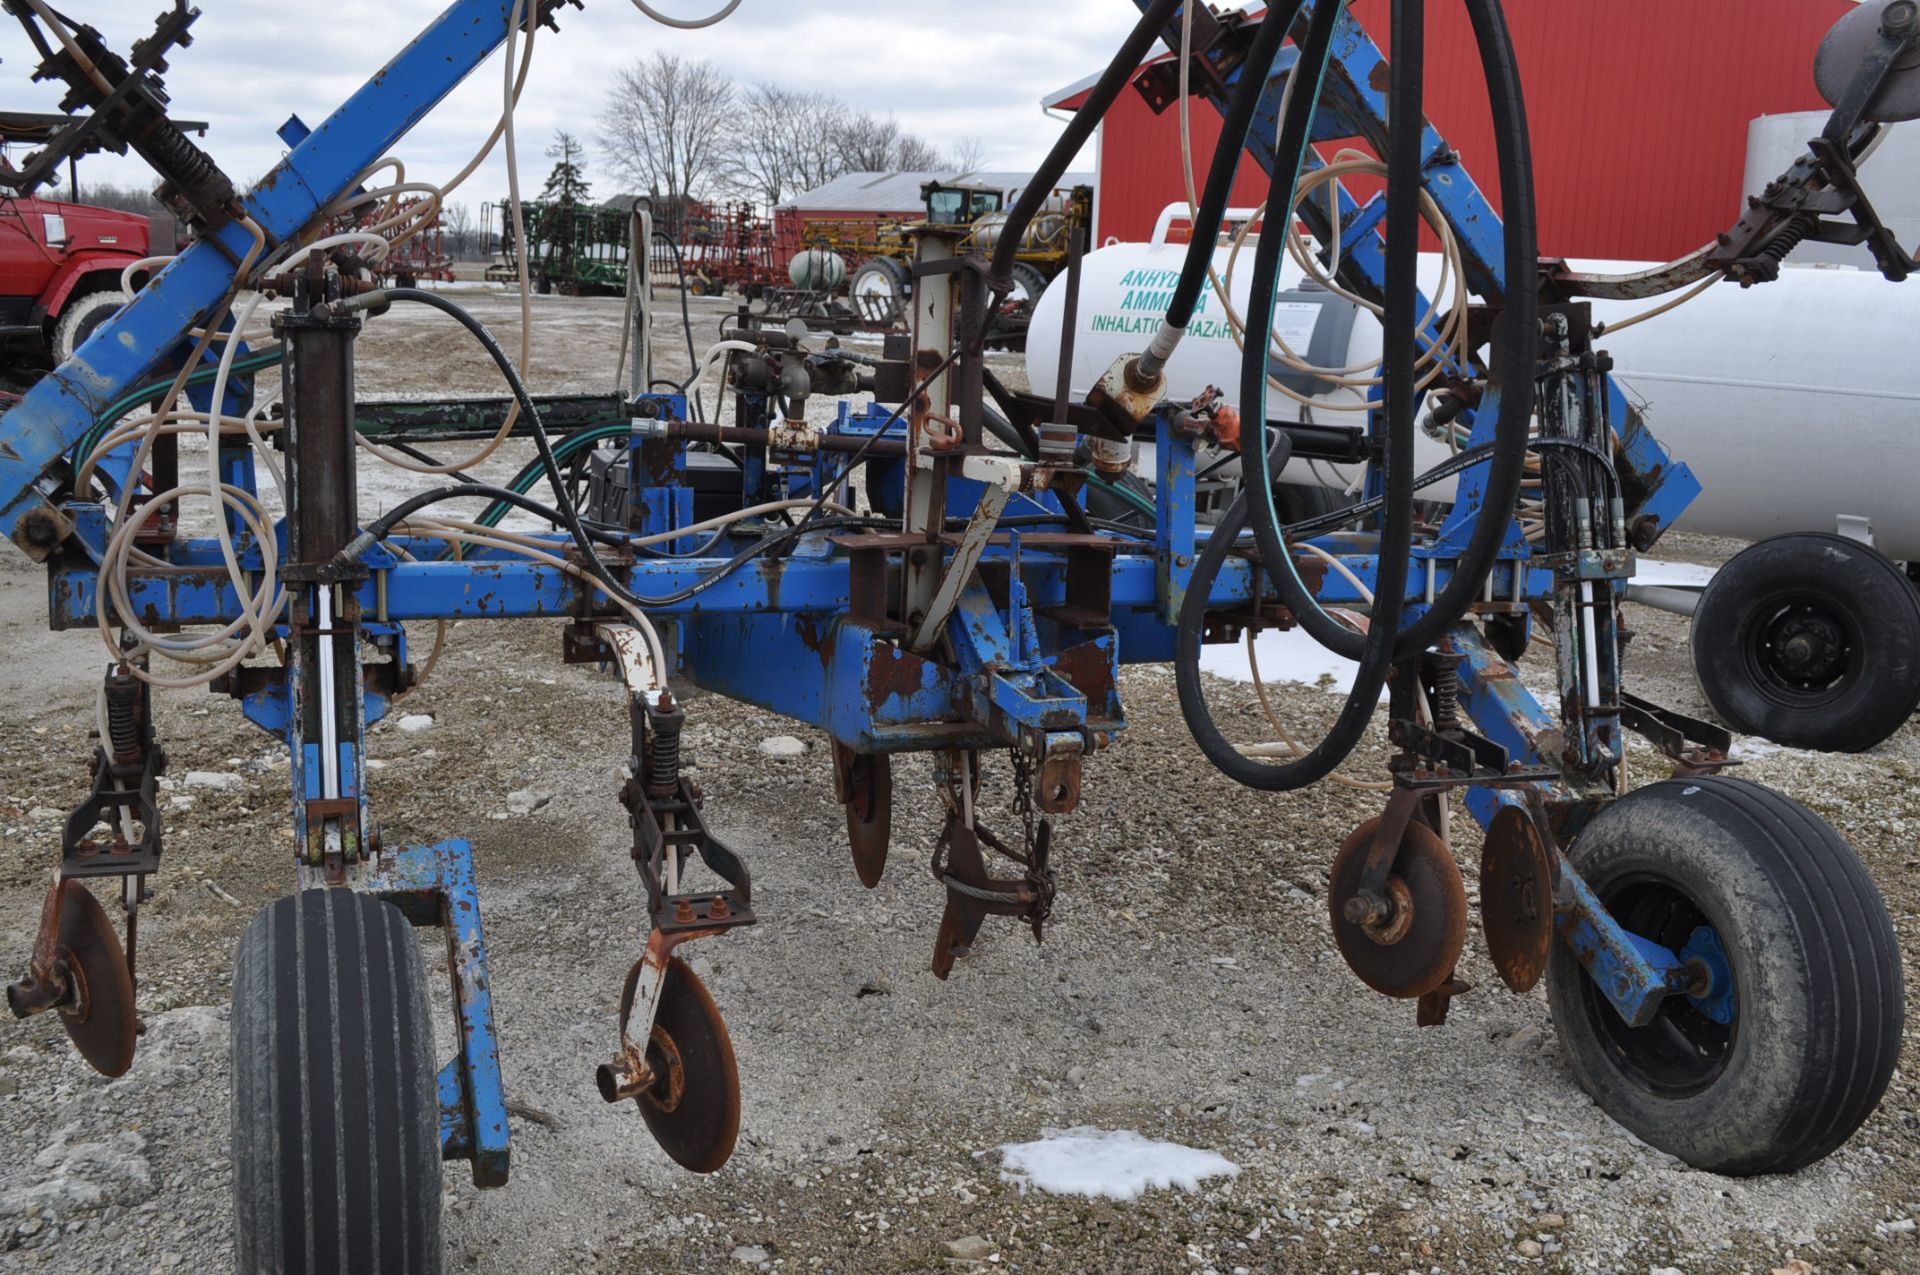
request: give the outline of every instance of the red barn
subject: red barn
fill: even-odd
[[[1740,212],[1749,122],[1758,115],[1824,108],[1811,74],[1815,51],[1827,30],[1853,7],[1852,0],[1614,0],[1579,6],[1561,0],[1506,0],[1522,71],[1533,137],[1542,252],[1552,256],[1664,261],[1690,251],[1730,224]],[[1098,133],[1097,240],[1144,241],[1165,205],[1184,200],[1177,107],[1157,117],[1137,92],[1123,93]],[[1462,0],[1438,0],[1428,5],[1426,113],[1497,205],[1494,137],[1475,46]],[[1196,98],[1192,112],[1197,180],[1202,182],[1220,131],[1216,109]],[[1353,0],[1353,13],[1385,49],[1390,0]],[[1253,207],[1266,196],[1265,175],[1251,162],[1243,165],[1232,204]],[[1073,111],[1084,99],[1090,80],[1045,98],[1049,110]]]

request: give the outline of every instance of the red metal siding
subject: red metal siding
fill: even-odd
[[[1520,59],[1534,143],[1542,251],[1551,255],[1661,261],[1690,251],[1732,222],[1740,212],[1748,122],[1756,115],[1823,108],[1810,72],[1815,51],[1826,30],[1853,6],[1849,0],[1612,0],[1600,5],[1571,5],[1562,0],[1508,0],[1506,7]],[[1102,239],[1145,240],[1164,205],[1184,199],[1176,110],[1156,118],[1136,93],[1126,93],[1109,116],[1102,133],[1098,228]],[[1429,6],[1427,113],[1498,202],[1493,137],[1474,44],[1461,0],[1437,0]],[[1195,161],[1201,180],[1218,137],[1218,115],[1209,105],[1194,104]],[[1389,0],[1355,0],[1354,12],[1384,46]],[[1264,177],[1249,162],[1237,183],[1235,204],[1257,204],[1264,195]]]

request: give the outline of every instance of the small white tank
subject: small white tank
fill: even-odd
[[[795,288],[815,291],[834,292],[846,282],[847,268],[845,260],[838,254],[827,249],[810,248],[797,253],[790,262],[789,278]]]
[[[1065,236],[1069,228],[1068,220],[1062,212],[1042,210],[1030,221],[1022,239],[1022,251],[1056,251],[1065,246]],[[972,223],[969,246],[980,251],[990,251],[997,248],[1010,214],[1003,211],[987,214]]]

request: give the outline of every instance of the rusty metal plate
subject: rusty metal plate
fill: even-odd
[[[106,1077],[121,1077],[130,1067],[135,1053],[137,1026],[134,986],[120,938],[106,912],[91,893],[77,881],[64,881],[54,888],[61,892],[57,949],[72,986],[72,1000],[58,1007],[61,1020],[76,1049],[92,1067]]]
[[[1468,908],[1463,880],[1448,848],[1431,829],[1416,821],[1407,823],[1386,884],[1392,912],[1377,924],[1358,923],[1347,918],[1346,903],[1359,894],[1369,844],[1382,819],[1376,818],[1359,826],[1343,845],[1331,868],[1328,897],[1335,944],[1354,973],[1373,990],[1392,997],[1412,1000],[1446,985],[1465,943]]]
[[[661,1148],[679,1165],[697,1173],[714,1173],[728,1161],[737,1141],[741,1114],[740,1088],[736,1061],[728,1030],[705,984],[676,956],[669,961],[645,1057],[655,1082],[635,1099],[641,1115]]]
[[[1526,810],[1508,805],[1495,816],[1485,836],[1481,869],[1481,917],[1490,956],[1503,981],[1516,993],[1527,993],[1541,980],[1549,958],[1553,936],[1553,861],[1545,838],[1533,817]]]
[[[858,754],[836,740],[833,744],[836,776],[845,811],[849,842],[858,879],[869,889],[876,887],[882,878],[890,846],[892,784],[890,756],[880,753]]]
[[[1836,106],[1869,53],[1882,43],[1881,25],[1891,17],[1895,22],[1920,20],[1914,12],[1913,0],[1868,0],[1841,18],[1825,37],[1815,58],[1815,85],[1830,105]],[[1892,69],[1862,114],[1867,121],[1887,123],[1920,118],[1920,44],[1911,45],[1895,59]]]

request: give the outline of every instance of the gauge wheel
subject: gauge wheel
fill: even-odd
[[[1888,913],[1871,878],[1846,842],[1808,807],[1759,785],[1728,776],[1669,780],[1636,791],[1599,813],[1574,844],[1568,858],[1604,906],[1630,934],[1663,946],[1703,973],[1695,994],[1670,994],[1646,1027],[1629,1026],[1565,943],[1556,944],[1549,966],[1552,1017],[1578,1081],[1608,1115],[1646,1142],[1703,1170],[1733,1175],[1791,1172],[1822,1158],[1846,1141],[1877,1107],[1897,1062],[1904,1021],[1901,963]]]
[[[396,907],[382,900],[342,888],[307,890],[267,906],[252,921],[236,951],[233,987],[231,1133],[237,1270],[323,1275],[380,1270],[437,1273],[442,1269],[441,1225],[442,1175],[434,1046],[420,953],[410,926]]]
[[[1801,533],[1773,538],[1748,547],[1719,570],[1701,597],[1693,621],[1691,640],[1696,677],[1713,710],[1733,729],[1791,746],[1830,751],[1861,751],[1879,744],[1900,728],[1920,703],[1920,596],[1898,567],[1871,547],[1835,534]]]

